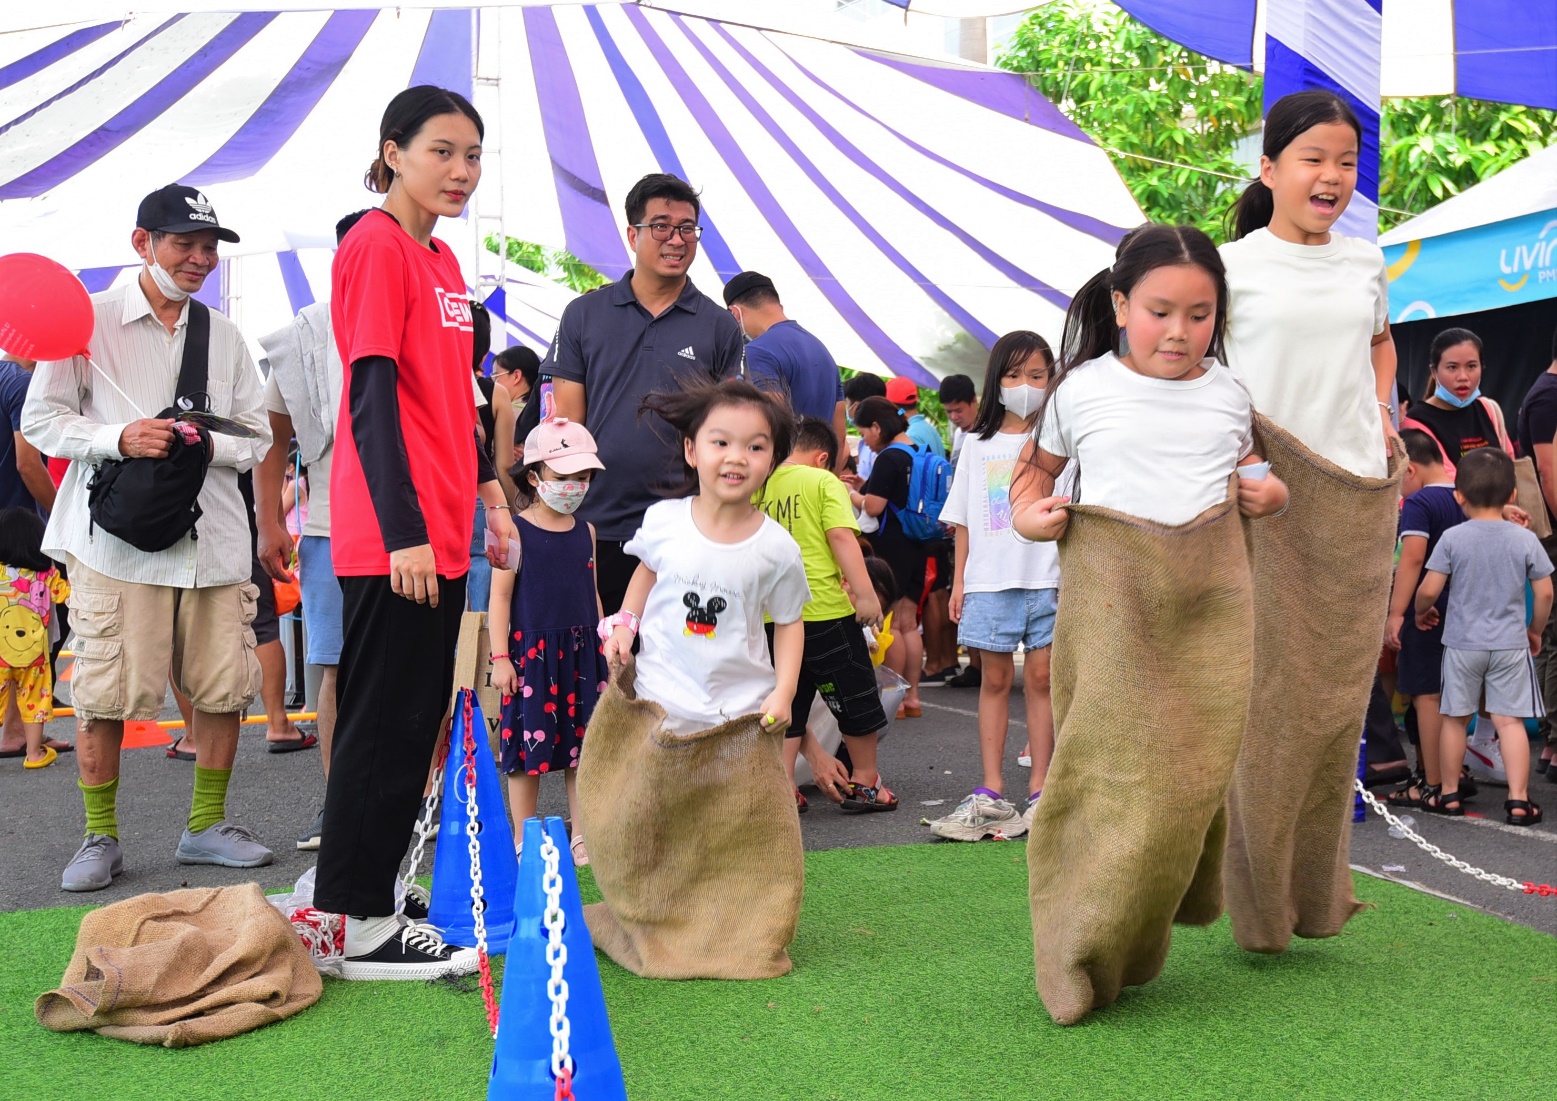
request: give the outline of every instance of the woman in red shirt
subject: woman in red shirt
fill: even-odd
[[[431,758],[452,688],[455,644],[465,600],[471,489],[480,492],[501,561],[514,532],[502,486],[478,445],[471,383],[472,319],[466,285],[451,248],[431,235],[438,217],[459,217],[480,179],[483,124],[474,107],[456,92],[420,85],[395,96],[382,118],[378,155],[367,175],[368,187],[385,195],[383,205],[360,219],[343,240],[332,267],[332,328],[345,372],[331,480],[333,565],[342,587],[344,640],[338,676],[338,722],[332,747],[315,892],[316,907],[347,915],[344,979],[420,979],[475,970],[475,952],[448,947],[431,927],[413,924],[396,914],[395,878],[413,830]]]

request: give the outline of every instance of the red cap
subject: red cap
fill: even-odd
[[[900,406],[918,404],[918,389],[914,381],[901,377],[893,377],[886,381],[886,396],[888,400]]]

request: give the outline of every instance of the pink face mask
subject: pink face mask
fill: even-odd
[[[536,487],[539,498],[548,507],[561,514],[572,514],[579,507],[588,491],[589,483],[585,481],[559,481],[539,480]]]

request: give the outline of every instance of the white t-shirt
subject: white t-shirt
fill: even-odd
[[[623,549],[657,574],[642,616],[636,683],[638,694],[665,707],[671,731],[688,734],[757,711],[777,684],[764,633],[764,614],[780,625],[798,621],[810,596],[799,545],[780,524],[765,515],[758,532],[737,544],[716,543],[705,536],[693,521],[690,498],[658,502],[647,509],[641,526]]]
[[[1019,539],[1012,526],[1010,489],[1020,452],[1032,436],[1023,431],[1014,433],[997,433],[986,441],[965,433],[955,475],[940,520],[967,528],[968,551],[963,584],[964,593],[1058,588],[1060,575],[1057,546],[1051,542],[1028,542]]]
[[[1226,367],[1209,358],[1201,362],[1208,368],[1200,378],[1184,381],[1159,379],[1139,374],[1110,353],[1073,369],[1063,383],[1053,389],[1042,422],[1040,445],[1045,452],[1079,461],[1079,487],[1075,503],[1100,506],[1167,525],[1182,525],[1228,497],[1229,481],[1239,461],[1252,451],[1251,403],[1249,394]]]
[[[1388,322],[1388,281],[1382,252],[1375,244],[1333,232],[1327,245],[1303,245],[1284,241],[1263,229],[1219,248],[1227,270],[1229,309],[1225,347],[1228,364],[1249,389],[1257,409],[1323,457],[1358,476],[1384,477],[1387,463],[1371,355],[1371,339],[1385,330]]]

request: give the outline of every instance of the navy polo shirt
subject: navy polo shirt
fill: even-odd
[[[599,539],[625,542],[635,534],[648,507],[683,480],[683,447],[674,430],[654,417],[639,418],[639,407],[647,394],[680,389],[687,380],[725,378],[740,372],[744,338],[738,323],[728,311],[696,289],[689,279],[677,301],[656,319],[633,295],[630,272],[621,280],[575,299],[564,310],[557,335],[540,372],[584,385],[586,409],[585,424],[595,439],[604,469],[597,474],[577,515],[595,525]]]
[[[842,381],[836,362],[822,342],[794,321],[787,319],[774,325],[746,346],[748,376],[760,386],[767,380],[776,380],[779,387],[788,396],[795,415],[817,417],[831,425],[837,403],[844,400]]]

